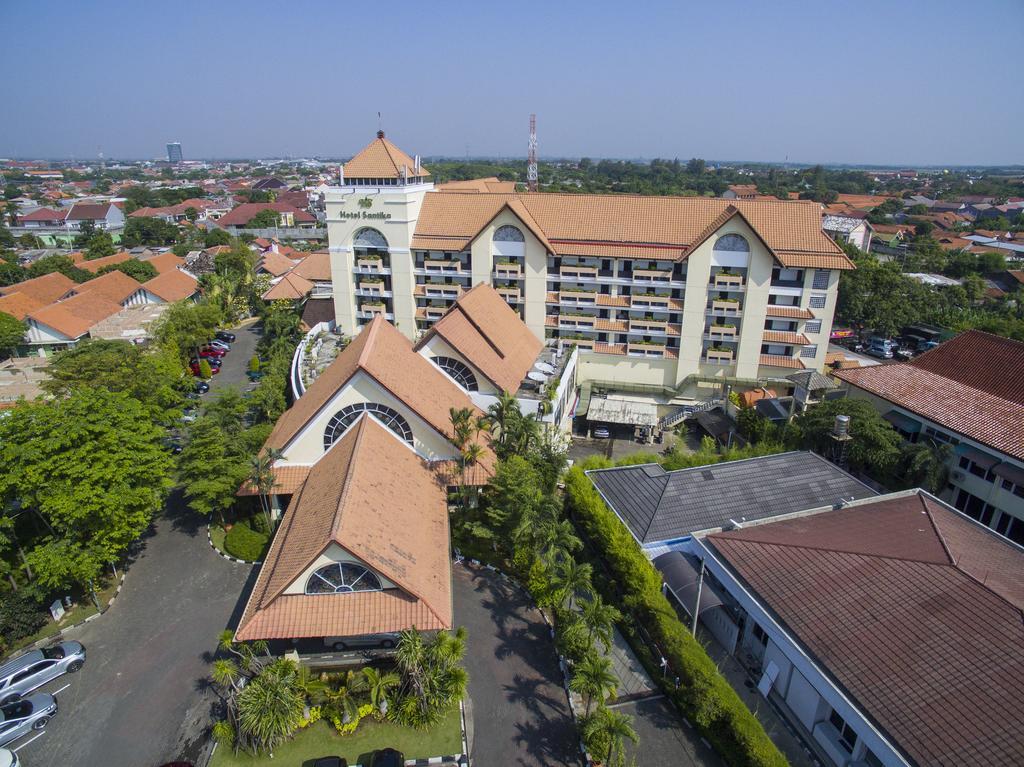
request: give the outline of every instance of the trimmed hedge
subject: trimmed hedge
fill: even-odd
[[[227,553],[236,558],[251,562],[262,560],[269,538],[267,533],[255,531],[246,519],[233,525],[226,535],[224,541],[224,547]]]
[[[632,611],[654,639],[680,681],[679,689],[666,688],[665,692],[697,727],[729,765],[737,767],[783,767],[788,762],[766,734],[762,726],[718,670],[715,664],[681,621],[662,591],[662,578],[623,524],[605,504],[580,466],[574,466],[565,477],[566,505],[581,531],[599,553],[624,594],[621,601],[626,610]],[[587,461],[583,466],[594,469],[603,463]]]

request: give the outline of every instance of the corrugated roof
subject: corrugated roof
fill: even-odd
[[[965,332],[910,361],[837,371],[836,377],[955,432],[1024,461],[1024,364],[1024,343],[973,330]]]
[[[1024,763],[1024,579],[1024,551],[917,490],[833,511],[711,535],[706,539],[797,640],[913,764],[958,767],[962,765],[1018,765]]]
[[[834,465],[811,452],[790,452],[780,454],[668,472],[656,464],[589,471],[588,476],[614,511],[642,543],[647,544],[686,536],[698,531],[724,527],[731,521],[757,520],[835,503],[841,499],[873,497],[875,492]]]
[[[237,640],[337,636],[397,631],[415,626],[421,630],[446,629],[453,625],[446,489],[435,482],[433,470],[373,417],[365,415],[315,465],[286,514],[261,571],[236,633]],[[282,593],[334,543],[400,588],[381,591],[310,595]]]

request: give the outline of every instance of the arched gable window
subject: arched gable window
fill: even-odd
[[[432,359],[434,364],[456,381],[461,387],[468,391],[478,391],[478,383],[474,374],[468,366],[458,359],[449,357],[439,356]]]
[[[511,225],[502,225],[496,230],[493,238],[494,241],[509,242],[525,242],[524,234],[516,227]]]
[[[363,413],[367,412],[405,441],[411,446],[414,444],[412,430],[406,419],[396,411],[384,405],[376,403],[358,403],[348,406],[339,411],[329,420],[324,433],[324,449],[329,449]]]
[[[717,251],[740,252],[749,252],[749,245],[745,238],[738,234],[730,233],[718,238],[714,245],[713,250]]]
[[[360,564],[348,562],[330,564],[320,568],[310,575],[305,586],[305,594],[310,595],[332,594],[382,590],[382,585],[376,574]]]
[[[388,242],[382,233],[375,229],[371,228],[362,228],[356,232],[353,242],[354,248],[360,248],[380,250],[388,250]]]

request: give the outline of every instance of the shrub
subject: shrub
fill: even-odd
[[[248,365],[248,371],[252,373],[257,373],[260,369],[260,360],[258,355],[253,355],[250,359]]]
[[[566,504],[581,530],[600,554],[609,571],[610,581],[616,582],[622,590],[621,606],[633,612],[636,620],[647,628],[680,681],[679,689],[667,688],[667,693],[681,710],[692,720],[728,764],[740,767],[781,767],[786,761],[754,716],[720,673],[712,660],[683,624],[661,589],[662,579],[627,529],[602,500],[583,472],[585,468],[607,465],[608,461],[588,461],[571,469],[566,476]]]
[[[247,520],[243,520],[232,527],[226,534],[224,545],[227,553],[234,557],[247,561],[258,561],[262,559],[269,538],[267,534],[254,531]]]
[[[199,374],[202,379],[208,379],[212,377],[212,370],[210,365],[206,358],[201,358],[199,362]]]
[[[23,589],[0,600],[0,636],[5,644],[10,644],[33,634],[48,623],[49,617],[38,596],[31,589]]]
[[[309,717],[301,719],[298,725],[300,729],[305,728],[319,721],[322,717],[322,710],[320,706],[314,706],[309,709]]]

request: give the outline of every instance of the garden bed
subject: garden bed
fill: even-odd
[[[8,647],[0,649],[0,656],[9,656],[29,646],[38,641],[51,637],[56,638],[60,632],[106,610],[109,602],[117,592],[120,578],[115,578],[111,575],[106,578],[97,590],[96,595],[102,609],[98,610],[89,595],[85,594],[78,597],[72,607],[67,610],[59,622],[49,621],[37,631],[14,642]]]
[[[341,736],[330,723],[321,720],[300,731],[290,740],[275,750],[273,758],[268,755],[256,756],[242,752],[234,754],[229,746],[218,745],[209,767],[269,767],[310,764],[314,759],[325,756],[342,756],[351,764],[369,765],[372,752],[377,749],[394,748],[402,752],[406,759],[423,759],[439,756],[462,754],[461,710],[456,705],[438,725],[427,730],[417,730],[392,723],[364,719],[354,734]]]
[[[209,527],[210,542],[220,553],[233,558],[248,562],[262,562],[269,547],[272,536],[258,529],[252,523],[251,519],[242,519],[235,522],[228,531],[216,523],[211,523]]]

